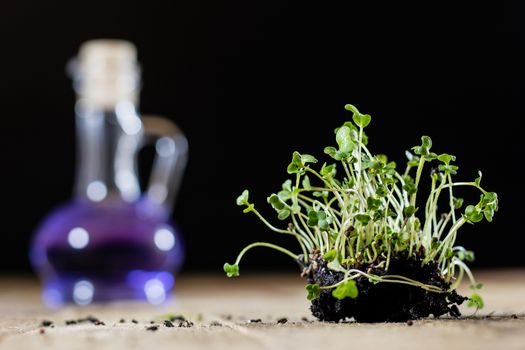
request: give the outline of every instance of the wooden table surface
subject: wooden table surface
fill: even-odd
[[[303,316],[312,321],[305,296],[304,281],[295,275],[260,275],[245,273],[237,279],[228,279],[222,276],[179,276],[174,300],[160,307],[130,303],[120,303],[82,307],[70,306],[54,310],[46,309],[40,302],[38,286],[35,280],[4,277],[0,277],[0,349],[69,349],[152,349],[321,349],[434,349],[525,349],[525,270],[478,271],[478,279],[484,283],[483,293],[486,308],[472,317],[472,310],[462,308],[465,317],[461,319],[429,319],[417,321],[411,326],[404,323],[390,324],[327,323],[302,321]],[[194,326],[189,328],[178,327],[168,328],[160,324],[158,331],[147,331],[146,327],[164,313],[182,314],[194,322]],[[65,320],[85,317],[92,314],[106,324],[97,326],[92,324],[65,325]],[[42,335],[40,324],[44,319],[53,321],[56,326],[46,328]],[[285,316],[289,321],[281,325],[275,321]],[[263,322],[251,324],[250,319],[259,319]],[[138,324],[130,323],[133,318],[138,320]],[[126,323],[118,322],[123,317]]]

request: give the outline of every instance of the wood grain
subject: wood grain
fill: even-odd
[[[260,275],[245,273],[238,279],[227,279],[221,276],[205,275],[180,276],[174,299],[161,308],[137,303],[117,303],[84,307],[70,306],[54,310],[46,309],[40,302],[38,286],[35,280],[4,277],[0,279],[0,349],[114,349],[323,349],[329,347],[333,349],[442,349],[525,349],[525,270],[478,271],[478,279],[485,284],[483,291],[486,308],[472,317],[472,310],[462,309],[464,317],[458,320],[446,318],[437,320],[429,319],[414,322],[412,326],[405,324],[366,324],[348,323],[336,324],[302,321],[303,316],[313,321],[305,298],[304,281],[295,275]],[[190,328],[177,327],[169,328],[162,325],[154,332],[145,330],[151,320],[159,321],[158,317],[167,312],[185,315],[196,324]],[[84,324],[65,326],[65,320],[81,318],[92,314],[107,325]],[[54,321],[54,328],[44,328],[45,333],[41,334],[40,322],[45,319]],[[276,320],[285,316],[289,322],[279,325]],[[261,323],[252,323],[249,319],[260,319]],[[132,318],[138,320],[138,324],[130,323]],[[126,323],[118,322],[123,317]]]

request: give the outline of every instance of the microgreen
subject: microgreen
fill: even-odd
[[[484,306],[484,302],[481,296],[475,293],[470,296],[468,301],[467,304],[468,307],[474,307],[477,309],[482,309]]]
[[[357,298],[358,294],[358,291],[355,280],[347,280],[337,286],[332,292],[332,296],[333,296],[337,299],[343,299],[347,297],[349,297],[353,299]]]
[[[235,277],[239,276],[239,266],[236,264],[232,265],[228,263],[225,263],[223,268],[226,273],[228,277]]]
[[[475,292],[479,287],[466,263],[474,261],[474,253],[454,244],[459,230],[466,223],[474,224],[484,220],[491,222],[498,209],[497,193],[487,191],[481,187],[481,171],[473,181],[453,181],[459,170],[455,156],[447,153],[434,153],[432,139],[428,136],[421,137],[421,143],[405,153],[407,160],[405,168],[401,169],[384,154],[374,154],[368,147],[368,137],[364,131],[371,123],[371,115],[362,113],[352,104],[344,107],[352,113],[351,119],[335,129],[335,143],[324,148],[326,161],[319,161],[312,155],[293,152],[287,171],[292,178],[286,180],[278,191],[267,197],[268,203],[275,211],[279,220],[287,221],[286,229],[276,227],[263,217],[249,200],[249,192],[245,189],[237,199],[237,205],[244,207],[244,213],[253,213],[272,231],[290,236],[298,241],[302,253],[297,254],[272,243],[258,242],[250,244],[241,251],[234,264],[224,264],[224,270],[229,277],[239,276],[239,263],[246,252],[255,247],[265,247],[277,250],[301,262],[306,266],[323,260],[328,268],[343,275],[342,279],[332,285],[307,284],[307,300],[314,300],[326,289],[336,299],[358,298],[357,279],[366,278],[372,283],[401,283],[418,287],[430,292],[448,292],[456,288],[466,273]],[[444,281],[450,285],[450,290],[416,281],[404,276],[387,274],[392,258],[415,259],[425,265],[431,262],[437,266]],[[480,192],[479,202],[468,203],[453,194],[457,187],[469,187]],[[477,308],[484,307],[480,294],[474,293],[467,304]],[[430,188],[426,195],[420,184],[426,167],[429,173]],[[382,268],[386,274],[374,275],[361,267],[374,266]],[[444,196],[448,203],[443,213],[438,213],[438,204]]]
[[[318,298],[320,294],[320,286],[317,284],[308,284],[306,285],[307,295],[307,299],[310,300],[310,301]]]

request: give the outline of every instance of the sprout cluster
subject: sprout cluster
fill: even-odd
[[[422,283],[400,275],[376,275],[368,273],[363,267],[370,266],[383,269],[388,272],[391,258],[416,259],[424,265],[434,261],[439,267],[443,277],[453,291],[467,273],[473,290],[481,289],[466,264],[474,259],[473,252],[455,244],[458,230],[466,223],[476,223],[485,219],[490,222],[498,208],[498,198],[496,193],[488,192],[481,187],[481,171],[474,181],[454,182],[453,176],[457,174],[458,166],[454,164],[455,156],[445,153],[439,154],[432,152],[432,139],[426,135],[421,138],[421,144],[406,152],[408,161],[404,170],[399,172],[395,163],[382,154],[373,154],[368,147],[368,138],[364,131],[371,121],[371,115],[361,113],[352,105],[345,105],[346,109],[351,112],[353,122],[348,121],[334,131],[337,146],[325,147],[324,152],[334,161],[318,166],[318,160],[312,155],[294,152],[286,171],[293,177],[284,182],[280,191],[269,196],[268,203],[275,209],[278,219],[289,221],[287,227],[282,229],[274,226],[259,213],[249,199],[249,193],[246,189],[237,199],[237,205],[245,207],[244,213],[253,213],[274,232],[293,236],[299,244],[302,253],[298,254],[271,243],[257,242],[246,246],[239,254],[234,264],[225,264],[224,269],[229,277],[239,276],[239,263],[246,252],[255,247],[268,247],[284,253],[296,260],[303,260],[305,264],[321,258],[327,262],[330,269],[344,273],[344,278],[332,286],[307,285],[307,298],[312,300],[318,297],[321,289],[332,289],[332,295],[339,300],[346,297],[355,298],[358,294],[355,279],[361,275],[373,282],[402,283],[420,287],[433,292],[446,292],[439,287]],[[454,189],[461,186],[472,187],[480,192],[480,200],[463,208],[463,199],[454,195]],[[430,168],[430,191],[423,206],[417,206],[420,181],[426,167]],[[484,304],[478,293],[470,296],[469,305],[480,308]],[[438,214],[438,202],[444,196],[448,207],[444,213]]]

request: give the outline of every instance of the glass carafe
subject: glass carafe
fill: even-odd
[[[135,47],[128,42],[115,40],[95,40],[84,44],[70,66],[76,92],[77,171],[74,198],[48,215],[36,231],[31,245],[30,258],[43,283],[43,299],[47,305],[60,305],[64,303],[88,304],[92,302],[128,299],[146,300],[154,304],[162,303],[168,296],[174,284],[174,273],[182,262],[183,249],[179,232],[170,221],[171,210],[186,162],[187,142],[179,128],[169,120],[154,116],[139,116],[137,111],[140,76]],[[137,154],[144,144],[154,144],[156,155],[147,190],[141,192],[137,175]]]

